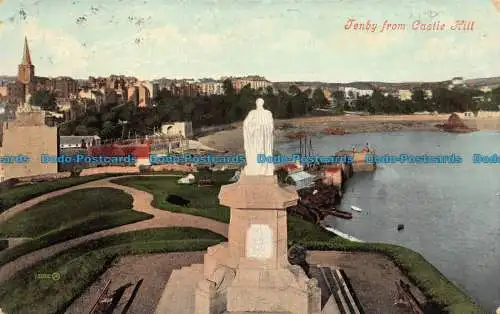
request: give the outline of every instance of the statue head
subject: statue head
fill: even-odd
[[[264,108],[263,109],[264,104],[264,100],[262,98],[258,98],[256,101],[256,106],[257,110],[263,110]]]

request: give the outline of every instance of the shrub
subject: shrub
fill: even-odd
[[[1,251],[8,248],[9,244],[8,245],[8,240],[6,239],[1,239],[0,242],[0,251]]]
[[[74,165],[76,166],[73,166],[70,172],[70,177],[79,177],[82,171],[82,170],[81,166],[77,165]]]

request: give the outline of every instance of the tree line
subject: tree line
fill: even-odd
[[[224,95],[176,96],[166,89],[162,89],[153,101],[153,106],[140,108],[131,103],[108,105],[97,111],[97,106],[89,105],[83,114],[75,120],[62,123],[59,127],[61,135],[98,135],[105,139],[127,138],[129,134],[136,136],[144,136],[160,129],[162,123],[177,121],[192,121],[193,128],[216,125],[221,125],[243,120],[249,111],[255,108],[255,100],[259,97],[264,98],[266,109],[270,110],[276,119],[283,119],[306,116],[318,113],[327,114],[343,114],[344,110],[362,111],[374,114],[409,114],[422,111],[445,113],[484,110],[497,110],[500,103],[500,87],[489,93],[484,93],[476,89],[460,88],[449,90],[445,88],[436,88],[432,90],[432,97],[427,97],[422,89],[414,89],[411,100],[402,100],[391,95],[385,96],[378,89],[370,96],[357,97],[353,102],[352,95],[346,95],[341,91],[332,92],[333,104],[329,102],[321,88],[302,90],[293,84],[286,90],[276,90],[271,87],[255,90],[247,86],[236,92],[230,80],[223,81],[223,83]],[[35,93],[32,98],[32,103],[54,111],[54,98],[47,94],[38,95]],[[482,95],[484,99],[477,98]]]
[[[487,94],[477,89],[465,88],[457,88],[453,89],[443,88],[436,88],[431,90],[433,95],[428,98],[424,90],[418,89],[413,89],[411,99],[406,100],[402,100],[391,95],[384,96],[381,91],[375,89],[371,96],[364,96],[360,97],[353,102],[349,102],[344,95],[339,95],[338,91],[335,96],[336,101],[345,109],[348,108],[351,110],[368,112],[372,114],[409,114],[426,111],[433,112],[444,113],[463,112],[467,111],[476,112],[480,110],[499,110],[500,98],[500,87]]]

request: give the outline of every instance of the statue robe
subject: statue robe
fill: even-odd
[[[246,161],[246,166],[244,170],[245,175],[263,175],[270,176],[274,175],[274,164],[270,163],[258,163],[258,155],[263,154],[267,156],[273,156],[273,139],[274,126],[272,114],[270,111],[262,108],[257,108],[257,109],[250,111],[243,124],[244,141],[244,145]]]

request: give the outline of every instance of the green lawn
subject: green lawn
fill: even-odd
[[[219,204],[218,195],[221,185],[227,184],[229,178],[234,174],[231,170],[226,172],[214,172],[213,177],[215,184],[211,187],[199,187],[195,184],[191,185],[183,185],[177,184],[178,177],[145,176],[141,177],[131,177],[114,179],[112,182],[122,185],[128,186],[151,193],[154,197],[153,206],[162,209],[174,212],[180,212],[193,215],[205,217],[227,223],[229,222],[230,212],[228,208]],[[191,201],[187,208],[169,203],[165,200],[169,194],[173,194],[178,195]],[[202,172],[202,175],[208,176],[208,172]],[[200,175],[195,173],[196,178]]]
[[[34,313],[38,314],[53,313],[61,313],[90,285],[108,268],[117,257],[122,255],[187,251],[201,251],[224,240],[221,236],[206,230],[191,228],[164,228],[136,231],[112,236],[88,242],[63,252],[20,272],[0,286],[0,303],[4,312],[9,313]],[[60,279],[56,281],[49,279],[36,279],[35,274],[53,274],[54,272],[60,274]]]
[[[151,218],[153,217],[148,214],[132,210],[132,197],[123,191],[111,188],[91,188],[69,192],[63,195],[44,201],[0,224],[0,237],[30,237],[32,240],[0,253],[0,266],[32,251],[71,239],[102,230]]]
[[[48,232],[56,230],[60,230],[72,225],[83,223],[84,221],[98,217],[104,214],[111,214],[117,211],[131,210],[133,199],[130,195],[120,190],[109,188],[91,188],[72,191],[57,197],[42,202],[14,216],[0,225],[0,237],[38,237]]]
[[[100,174],[88,176],[58,179],[53,181],[49,181],[15,187],[6,191],[0,193],[0,213],[16,205],[28,200],[50,192],[93,181],[110,177],[120,176],[118,174]]]

